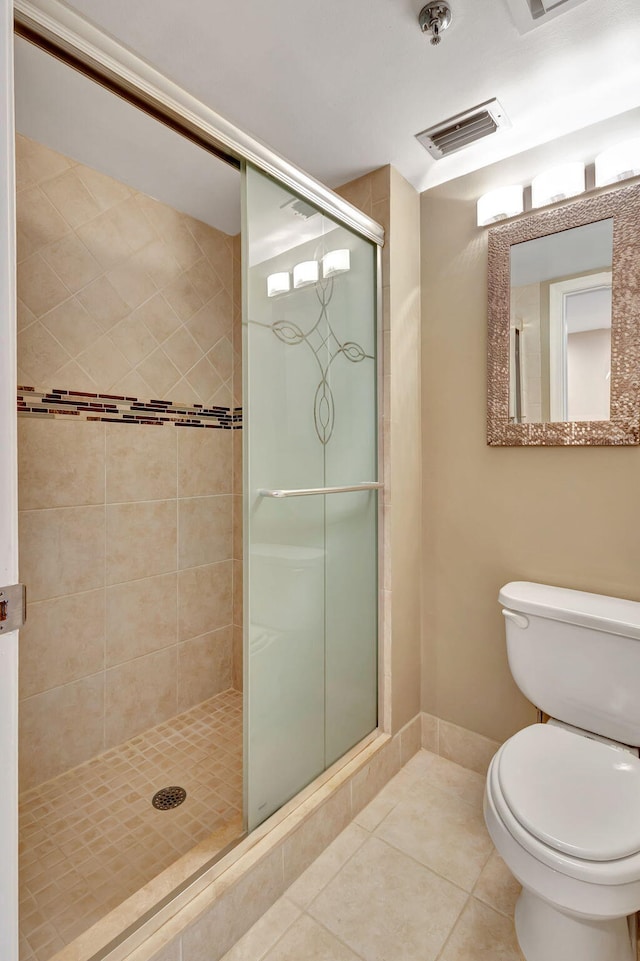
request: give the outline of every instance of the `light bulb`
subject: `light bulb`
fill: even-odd
[[[557,202],[584,192],[585,188],[585,165],[581,162],[569,162],[557,166],[546,171],[534,178],[531,185],[532,195],[532,207],[536,208]]]
[[[523,185],[513,185],[495,189],[481,196],[477,203],[477,226],[483,226],[507,218],[515,216],[523,212],[524,207],[523,200]]]
[[[279,272],[267,276],[267,297],[273,297],[288,292],[291,286],[290,277],[289,272]]]
[[[323,277],[326,279],[338,274],[346,272],[350,270],[350,251],[347,249],[338,249],[326,253],[322,259],[322,269]]]
[[[319,276],[319,265],[317,261],[314,260],[302,262],[294,266],[293,271],[293,280],[294,288],[298,289],[318,282]]]
[[[640,175],[640,138],[635,138],[621,143],[602,152],[595,159],[595,186],[599,187]]]

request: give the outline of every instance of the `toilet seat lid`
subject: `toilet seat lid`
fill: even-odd
[[[505,744],[500,753],[498,779],[504,799],[515,818],[533,835],[557,851],[590,861],[610,861],[640,852],[640,760],[628,752],[554,726],[537,724],[518,733]]]

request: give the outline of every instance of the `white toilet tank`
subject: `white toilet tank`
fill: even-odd
[[[640,745],[640,602],[632,601],[529,582],[510,582],[500,590],[499,597],[505,618],[508,658],[512,674],[519,688],[532,703],[553,717],[582,729],[634,746]]]

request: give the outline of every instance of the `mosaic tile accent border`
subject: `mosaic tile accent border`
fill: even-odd
[[[61,417],[74,416],[87,421],[111,422],[160,426],[167,424],[179,427],[184,426],[231,430],[242,428],[242,409],[218,406],[208,407],[198,404],[187,405],[165,400],[144,400],[131,396],[92,393],[54,388],[50,390],[28,386],[17,386],[17,410],[19,416]]]

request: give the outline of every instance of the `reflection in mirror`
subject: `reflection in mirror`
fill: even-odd
[[[607,219],[512,245],[510,253],[510,355],[509,418],[515,423],[609,420],[610,413],[611,331],[613,219]]]

